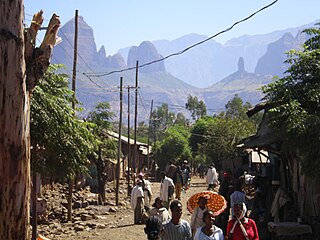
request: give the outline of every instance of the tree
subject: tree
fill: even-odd
[[[272,127],[278,132],[282,134],[284,141],[284,146],[290,147],[290,149],[297,149],[302,157],[301,162],[302,172],[309,176],[319,178],[320,164],[319,144],[320,134],[319,123],[320,125],[320,73],[319,69],[320,61],[320,28],[313,28],[303,31],[311,36],[305,43],[302,50],[291,50],[288,54],[288,59],[285,61],[290,65],[284,77],[276,80],[263,88],[263,92],[266,94],[265,99],[272,108],[267,111],[272,120]]]
[[[175,114],[174,113],[169,111],[169,109],[168,104],[164,103],[163,104],[152,112],[152,120],[153,126],[156,126],[152,129],[156,129],[157,132],[155,134],[157,135],[157,139],[160,140],[162,140],[164,136],[164,132],[169,128],[173,126],[175,118]]]
[[[206,140],[206,136],[205,135],[208,127],[210,123],[211,123],[217,119],[209,116],[207,116],[197,120],[192,127],[190,131],[191,134],[189,140],[189,144],[191,148],[193,156],[196,156],[198,153],[198,149],[199,145],[203,144]]]
[[[77,118],[71,104],[74,100],[74,94],[68,87],[68,76],[54,73],[61,67],[60,66],[51,66],[45,74],[39,81],[33,92],[33,96],[31,100],[31,119],[30,123],[31,143],[32,148],[31,153],[31,161],[33,170],[43,175],[53,177],[56,179],[64,179],[67,177],[73,176],[77,173],[87,171],[86,165],[88,161],[87,155],[92,152],[96,142],[94,136],[90,131],[88,123],[82,121]]]
[[[168,129],[163,140],[158,144],[157,148],[157,152],[156,154],[160,169],[164,169],[166,164],[170,161],[176,162],[191,158],[191,153],[190,148],[188,144],[188,138],[189,134],[187,130],[185,128],[181,127],[182,126],[178,127],[175,126]]]
[[[217,117],[215,121],[211,121],[206,130],[206,140],[201,146],[199,151],[206,154],[208,161],[218,163],[224,159],[229,159],[237,156],[238,152],[236,146],[242,139],[246,138],[255,133],[256,129],[254,125],[251,121],[246,120],[225,118]]]
[[[183,126],[183,127],[187,128],[189,127],[189,123],[187,119],[186,118],[183,113],[179,112],[178,114],[177,112],[176,118],[174,124],[175,125]]]
[[[248,102],[247,102],[244,104],[242,99],[236,94],[233,99],[229,100],[227,104],[225,106],[226,111],[225,113],[227,118],[228,118],[249,119],[246,114],[246,113],[250,107],[251,109],[252,105]]]
[[[201,100],[199,101],[197,97],[192,97],[189,93],[187,100],[187,102],[185,106],[187,110],[189,110],[193,119],[196,120],[206,115],[207,114],[206,110],[206,106],[204,102]]]
[[[29,130],[30,96],[35,86],[49,65],[49,60],[51,52],[56,40],[57,31],[60,24],[59,18],[55,15],[51,18],[44,40],[39,48],[35,48],[36,36],[38,30],[41,26],[43,19],[41,12],[34,16],[29,30],[25,32],[23,24],[24,22],[23,16],[24,12],[22,1],[18,0],[14,1],[8,0],[1,1],[0,20],[0,90],[0,127],[0,134],[1,138],[0,145],[0,177],[1,181],[0,188],[0,234],[1,238],[9,240],[29,238],[29,210],[30,188],[30,134]]]

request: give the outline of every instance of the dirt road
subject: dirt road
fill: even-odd
[[[107,225],[107,227],[103,229],[93,229],[95,230],[77,232],[76,235],[70,236],[60,239],[84,239],[107,240],[122,240],[126,239],[130,240],[137,239],[146,239],[146,234],[145,236],[144,229],[145,225],[133,225],[133,212],[130,208],[129,210],[123,210],[119,212],[104,216],[104,219],[95,220],[99,222]],[[197,192],[202,191],[206,189],[205,179],[201,179],[197,177],[193,177],[191,181],[191,188],[187,191],[182,193],[181,201],[183,204],[183,214],[182,218],[190,222],[191,215],[186,208],[186,202],[191,195]],[[153,199],[159,195],[160,183],[152,183]]]

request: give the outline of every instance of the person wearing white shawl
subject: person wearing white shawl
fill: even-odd
[[[225,239],[240,240],[259,240],[259,236],[258,231],[256,224],[254,220],[250,218],[247,218],[246,215],[247,209],[245,203],[241,202],[239,203],[234,204],[234,214],[233,219],[229,221],[227,226],[226,237]]]

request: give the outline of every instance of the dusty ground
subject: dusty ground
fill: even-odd
[[[91,220],[96,224],[101,223],[107,227],[100,229],[99,228],[93,229],[89,229],[75,233],[73,232],[67,233],[67,231],[63,231],[64,233],[53,239],[84,239],[107,240],[142,239],[146,239],[146,236],[144,232],[144,225],[133,225],[133,211],[129,209],[120,208],[119,212],[113,213],[99,217],[99,219]],[[191,215],[186,208],[186,203],[189,197],[193,194],[201,191],[206,190],[205,180],[197,177],[193,177],[191,181],[191,188],[187,192],[183,192],[182,195],[181,201],[183,204],[183,214],[182,218],[190,222]],[[152,183],[153,199],[159,195],[160,183]],[[125,198],[125,194],[123,194],[119,197]],[[68,226],[64,225],[63,227],[65,228]]]

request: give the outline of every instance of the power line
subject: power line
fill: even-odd
[[[235,26],[239,24],[248,20],[260,12],[270,7],[275,4],[279,0],[276,0],[271,3],[261,8],[255,12],[248,16],[234,23],[228,28],[217,33],[207,38],[188,47],[178,52],[170,54],[164,57],[138,66],[138,68],[141,68],[158,62],[163,61],[174,56],[177,56],[182,54],[197,46],[202,44],[218,36],[231,30]],[[91,73],[82,73],[87,76],[91,76],[100,77],[110,75],[115,73],[119,73],[131,70],[136,69],[136,67],[131,67],[120,70],[115,70],[110,72],[97,74]]]
[[[148,117],[149,117],[149,114],[143,100],[141,93],[141,90],[140,92],[138,88],[138,93],[140,101]]]

